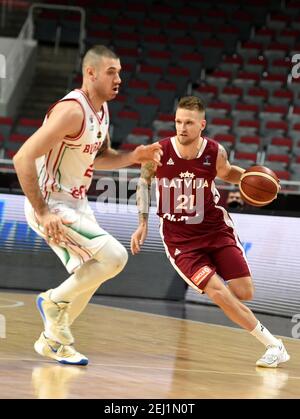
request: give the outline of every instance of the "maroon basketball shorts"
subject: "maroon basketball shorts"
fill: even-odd
[[[165,242],[166,252],[171,263],[180,276],[192,287],[202,293],[210,278],[216,273],[225,281],[242,277],[251,276],[250,270],[241,245],[233,243],[225,245],[226,246],[210,249],[185,249],[181,251],[173,246],[168,246]]]

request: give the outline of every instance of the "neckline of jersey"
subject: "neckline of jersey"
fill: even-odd
[[[75,89],[75,91],[77,91],[81,93],[85,99],[95,115],[100,125],[102,123],[104,116],[105,112],[103,104],[102,106],[99,112],[99,113],[98,113],[92,103],[88,97],[82,89]],[[99,114],[102,111],[102,113],[101,118]]]
[[[204,136],[203,138],[203,142],[197,156],[193,159],[186,159],[182,157],[177,147],[176,142],[176,137],[174,136],[172,137],[171,138],[171,143],[174,150],[176,154],[180,159],[188,161],[193,160],[199,159],[202,155],[206,147],[207,143],[207,140]]]

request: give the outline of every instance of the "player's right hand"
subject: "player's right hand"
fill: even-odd
[[[141,248],[140,247],[144,242],[147,236],[148,228],[147,224],[140,224],[136,231],[132,234],[131,239],[131,251],[133,255],[135,255],[140,252]]]
[[[36,214],[36,217],[39,223],[43,228],[44,235],[47,242],[50,243],[50,242],[58,245],[62,242],[67,241],[66,232],[66,228],[63,224],[70,224],[64,221],[64,223],[59,215],[48,211],[42,214]]]
[[[150,145],[141,145],[135,148],[135,149],[132,153],[133,158],[133,162],[138,164],[142,164],[146,163],[150,161],[154,163],[158,166],[162,166],[161,162],[160,161],[163,154],[162,148],[160,144],[157,142]]]

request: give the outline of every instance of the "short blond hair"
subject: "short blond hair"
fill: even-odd
[[[200,112],[205,112],[205,107],[204,103],[201,99],[201,98],[194,96],[185,96],[180,99],[177,106],[177,110],[179,108],[190,110],[196,110]]]

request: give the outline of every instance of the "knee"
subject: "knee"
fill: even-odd
[[[121,272],[127,264],[128,258],[128,254],[126,248],[120,243],[115,239],[112,244],[111,242],[105,249],[102,254],[100,261],[108,267],[113,275],[114,276]]]
[[[119,244],[118,248],[116,248],[110,258],[110,260],[114,267],[114,270],[119,273],[120,272],[124,269],[127,263],[128,259],[128,253],[125,247],[120,244]]]
[[[254,287],[252,286],[248,286],[248,287],[239,289],[234,291],[235,296],[241,301],[249,301],[253,299],[254,293]]]

